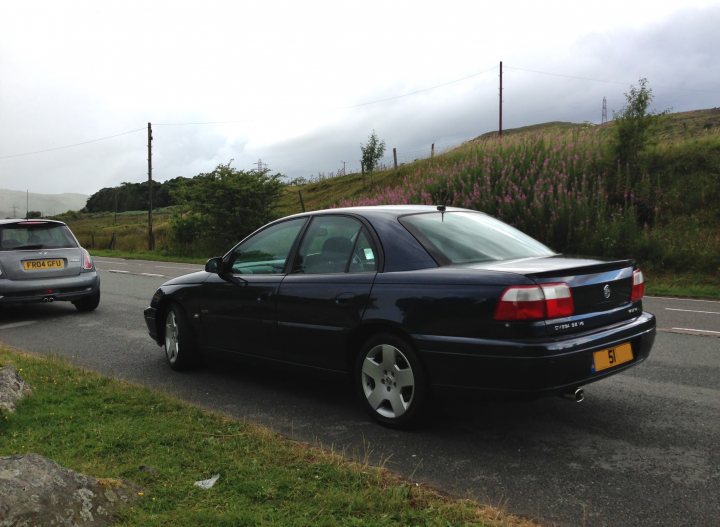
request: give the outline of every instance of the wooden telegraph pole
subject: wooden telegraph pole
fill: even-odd
[[[503,107],[502,102],[503,82],[503,76],[502,61],[500,61],[499,74],[499,134],[498,134],[500,138],[502,135],[502,113]]]
[[[148,121],[148,196],[148,250],[153,251],[155,247],[152,222],[152,138],[152,132],[151,123]]]

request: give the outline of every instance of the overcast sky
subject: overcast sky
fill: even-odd
[[[403,162],[426,156],[434,142],[438,151],[498,128],[498,62],[504,61],[504,128],[555,120],[600,122],[603,96],[607,98],[609,116],[624,106],[624,93],[643,76],[655,92],[654,108],[680,111],[720,106],[720,2],[699,0],[603,1],[351,1],[117,1],[1,0],[0,5],[0,188],[45,193],[93,193],[102,188],[147,180],[147,122],[153,122],[153,177],[160,182],[178,176],[191,177],[233,159],[234,168],[255,169],[259,160],[272,171],[292,178],[335,173],[346,163],[347,172],[359,170],[360,146],[374,129]]]

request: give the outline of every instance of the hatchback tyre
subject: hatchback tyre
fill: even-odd
[[[77,310],[83,312],[87,312],[95,310],[99,306],[100,300],[100,291],[99,288],[96,292],[91,295],[82,298],[73,302],[73,304]]]
[[[167,360],[172,369],[179,371],[190,369],[197,365],[198,357],[195,341],[190,325],[181,307],[174,303],[167,311],[165,321],[165,341],[164,346]]]
[[[368,340],[363,347],[358,357],[355,369],[355,382],[358,393],[366,409],[373,418],[384,425],[396,428],[406,428],[418,423],[426,403],[428,390],[425,375],[416,354],[411,345],[403,339],[391,334],[379,334]]]

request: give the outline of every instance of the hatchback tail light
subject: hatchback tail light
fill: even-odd
[[[635,269],[633,272],[633,280],[630,301],[637,301],[642,299],[644,295],[645,285],[643,272],[639,269]]]
[[[92,259],[88,251],[84,249],[82,249],[82,264],[83,270],[92,270],[93,268],[93,264]]]
[[[553,319],[574,315],[574,303],[570,287],[565,283],[549,283],[536,286],[511,286],[504,291],[500,298],[495,311],[494,319],[500,321]]]

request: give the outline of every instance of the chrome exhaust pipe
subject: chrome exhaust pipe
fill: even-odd
[[[42,300],[43,303],[52,303],[54,300],[54,298],[52,297],[44,297]]]
[[[581,386],[575,389],[562,394],[561,396],[566,399],[579,403],[583,401],[585,397],[584,396],[584,390]]]

